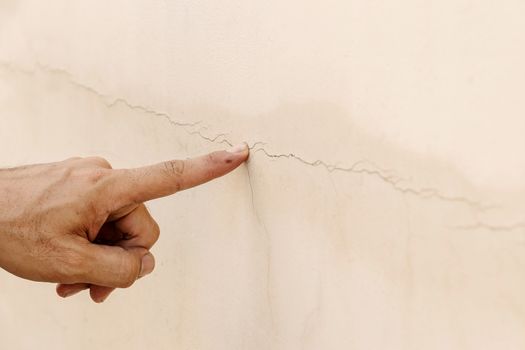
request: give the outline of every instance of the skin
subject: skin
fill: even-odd
[[[193,159],[170,161],[134,169],[113,169],[105,159],[97,157],[70,159],[56,163],[40,164],[0,170],[0,267],[19,277],[35,281],[58,283],[56,293],[64,298],[89,288],[92,301],[103,302],[115,288],[128,288],[137,280],[153,271],[156,262],[150,250],[159,237],[160,229],[146,208],[144,202],[169,195],[199,185],[226,174],[235,169],[248,158],[249,150],[245,143],[226,151],[216,152]]]

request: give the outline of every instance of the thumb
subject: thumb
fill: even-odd
[[[110,246],[93,244],[89,244],[87,253],[90,257],[88,266],[84,271],[81,277],[82,282],[92,284],[109,287],[120,288],[126,288],[130,286],[140,277],[147,275],[153,271],[155,263],[154,257],[147,249],[138,247],[129,248],[125,248],[118,246]]]

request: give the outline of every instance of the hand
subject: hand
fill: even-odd
[[[247,159],[249,152],[247,145],[243,144],[226,151],[216,152],[194,159],[169,161],[141,168],[113,170],[108,162],[101,158],[75,158],[56,163],[32,165],[16,168],[0,170],[0,266],[13,274],[30,280],[59,283],[56,293],[65,298],[89,287],[92,300],[96,302],[103,302],[115,287],[124,288],[131,286],[138,278],[151,273],[155,264],[153,255],[149,251],[158,238],[160,230],[143,203],[149,200],[173,194],[179,191],[199,185],[230,172]]]

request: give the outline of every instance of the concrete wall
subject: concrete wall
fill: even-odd
[[[525,70],[524,1],[512,0],[497,2],[487,0],[395,1],[333,0],[66,1],[4,0],[0,2],[0,165],[5,166],[57,160],[76,155],[102,155],[119,168],[199,154],[245,140],[253,147],[250,163],[216,182],[148,204],[163,230],[155,249],[157,271],[128,290],[117,291],[103,305],[92,304],[86,294],[63,300],[54,295],[54,286],[20,280],[5,273],[0,274],[0,347],[7,349],[418,349],[523,349],[525,345],[525,221],[524,92]]]

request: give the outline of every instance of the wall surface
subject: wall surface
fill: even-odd
[[[0,0],[0,165],[10,166],[90,155],[103,155],[116,167],[136,166],[172,158],[185,158],[245,140],[252,148],[250,161],[228,176],[213,183],[148,204],[163,232],[154,250],[158,266],[153,274],[127,290],[119,290],[101,305],[92,304],[86,294],[64,300],[56,296],[52,285],[22,281],[3,272],[0,276],[0,348],[5,349],[423,349],[525,349],[525,117],[524,83],[525,79],[525,2],[518,0],[371,1],[367,0],[215,0],[133,1]]]

